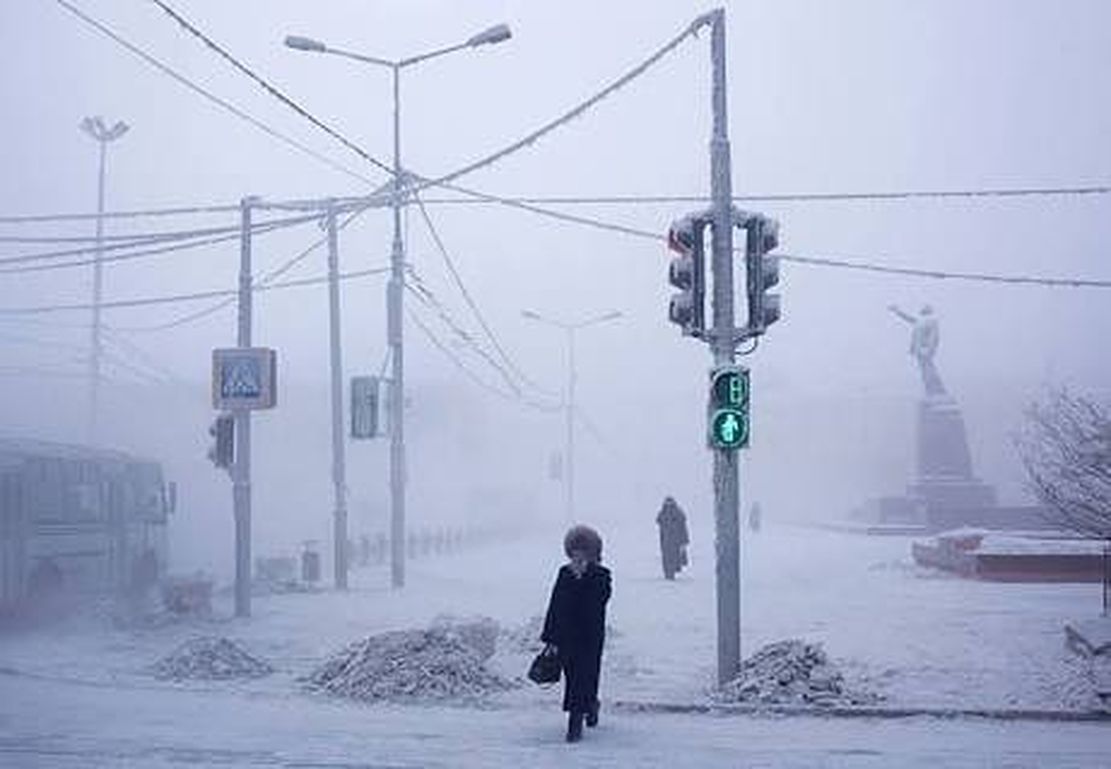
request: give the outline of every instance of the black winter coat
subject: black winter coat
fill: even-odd
[[[565,680],[563,710],[585,712],[596,708],[601,659],[604,642],[606,605],[611,595],[611,575],[608,569],[597,564],[590,564],[581,577],[576,577],[568,564],[560,568],[550,599],[541,639],[558,647]]]

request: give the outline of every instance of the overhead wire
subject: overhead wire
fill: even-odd
[[[531,387],[543,390],[530,379],[510,357],[492,329],[463,281],[453,260],[437,230],[427,210],[421,201],[419,194],[415,194],[414,197],[426,226],[449,273],[475,318],[485,333],[491,344],[497,352],[502,360],[522,382]]]
[[[798,193],[761,193],[733,195],[733,202],[805,202],[882,201],[933,199],[1002,198],[1111,195],[1111,186],[1093,185],[1087,186],[999,188],[873,192]],[[631,195],[574,196],[509,196],[511,200],[521,203],[544,205],[643,205],[681,203],[712,203],[712,197],[704,195]],[[472,198],[444,197],[435,198],[425,197],[423,202],[428,205],[477,205],[485,203],[498,203],[503,201]]]
[[[478,343],[473,334],[462,327],[451,315],[446,308],[415,272],[411,268],[409,272],[410,280],[406,282],[405,287],[423,304],[435,312],[440,319],[455,335],[459,340],[465,344],[478,355],[498,373],[511,391],[516,395],[520,395],[520,388],[509,371]]]
[[[374,183],[367,177],[350,169],[277,130],[189,79],[163,63],[152,55],[127,40],[106,25],[90,16],[66,0],[54,0],[61,6],[86,24],[92,27],[160,71],[209,101],[275,139],[324,164],[337,171],[368,184]]]
[[[162,0],[150,0],[185,30],[195,37],[237,70],[259,85],[263,90],[366,161],[392,177],[394,173],[393,168],[375,157],[358,145],[316,117],[246,65]]]
[[[238,294],[238,289],[214,289],[209,290],[166,295],[100,302],[100,309],[117,309],[186,302],[219,297],[234,296]],[[91,303],[73,303],[9,308],[0,308],[0,315],[31,315],[67,311],[81,311],[93,309],[95,305]],[[259,292],[322,284],[329,280],[328,275],[309,278],[292,280],[261,286],[252,286],[252,292]],[[389,267],[382,267],[339,273],[338,280],[343,281],[389,272]],[[126,330],[115,325],[114,330],[121,331]]]
[[[229,296],[205,308],[184,314],[174,319],[153,324],[134,326],[118,327],[116,330],[137,333],[163,331],[182,326],[213,314],[233,304],[235,300],[234,296]],[[328,242],[328,236],[324,235],[277,267],[267,272],[255,281],[256,285],[265,285],[291,270]],[[341,231],[362,214],[361,210],[348,215],[344,220],[337,223],[337,231]]]
[[[221,235],[231,235],[238,238],[242,229],[239,225],[225,226],[159,233],[146,233],[138,234],[131,240],[122,242],[114,240],[105,244],[95,244],[78,248],[71,248],[5,257],[0,257],[0,264],[17,264],[108,252],[119,251],[148,245],[183,241]],[[319,214],[310,214],[263,221],[252,224],[250,232],[259,234],[301,224],[319,219]]]

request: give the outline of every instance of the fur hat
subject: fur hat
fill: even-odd
[[[564,539],[564,550],[569,559],[573,551],[580,550],[586,554],[589,561],[593,563],[600,563],[602,554],[602,539],[598,532],[592,528],[584,525],[577,525],[568,530]]]

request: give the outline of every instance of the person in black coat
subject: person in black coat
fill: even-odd
[[[587,726],[596,726],[598,722],[598,690],[601,660],[604,642],[606,606],[611,594],[611,575],[609,570],[601,565],[602,541],[597,532],[587,526],[574,526],[564,538],[564,548],[570,562],[560,568],[552,591],[541,638],[549,652],[558,654],[565,679],[563,710],[568,712],[567,742],[575,742],[581,739],[584,720]]]
[[[672,496],[667,496],[656,518],[659,529],[659,535],[663,573],[666,579],[673,580],[675,576],[687,563],[686,547],[690,543],[685,514]]]

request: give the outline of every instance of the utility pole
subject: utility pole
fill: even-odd
[[[713,326],[710,342],[715,367],[734,363],[735,353],[733,262],[733,223],[730,150],[727,115],[725,10],[717,9],[711,15],[712,100],[713,130],[710,144],[712,215]],[[737,452],[715,447],[713,474],[715,521],[718,681],[720,686],[735,677],[740,668],[740,584],[739,473]]]
[[[574,426],[577,374],[575,352],[575,334],[578,330],[622,317],[621,311],[613,311],[594,317],[571,323],[546,317],[530,310],[523,310],[522,316],[535,321],[561,329],[566,333],[568,377],[564,400],[565,418],[565,466],[564,483],[566,524],[574,523]]]
[[[568,525],[574,523],[575,510],[574,495],[574,423],[576,378],[575,347],[575,326],[568,326],[568,389],[566,413],[566,455],[566,521]]]
[[[404,200],[404,188],[408,181],[403,175],[401,162],[400,127],[400,75],[403,68],[466,49],[503,42],[511,38],[510,28],[499,23],[459,43],[396,61],[389,60],[334,48],[314,39],[301,36],[286,36],[285,45],[295,50],[330,54],[391,69],[393,81],[393,113],[394,149],[392,190],[393,230],[389,280],[387,287],[387,342],[392,363],[388,402],[390,441],[391,573],[392,587],[403,588],[405,579],[405,493],[406,477],[404,433],[404,409],[403,306],[405,255],[402,233],[401,211]]]
[[[235,614],[239,617],[249,617],[251,609],[250,575],[251,553],[251,411],[244,408],[235,410],[235,435],[237,443],[233,471],[233,497],[235,528]],[[253,198],[243,198],[241,202],[241,259],[239,277],[237,347],[251,348],[252,330],[252,228],[251,221]]]
[[[333,478],[334,492],[334,519],[333,523],[334,547],[333,558],[335,587],[339,590],[346,590],[348,586],[347,512],[345,470],[345,440],[343,424],[343,383],[341,340],[338,259],[338,242],[335,207],[330,200],[327,207],[326,222],[328,245],[328,269],[331,385]]]
[[[99,160],[96,235],[96,250],[93,268],[93,299],[88,382],[89,386],[89,406],[87,436],[89,443],[95,444],[98,438],[100,369],[102,348],[101,333],[103,230],[105,187],[106,150],[109,143],[121,137],[129,130],[129,125],[119,120],[109,129],[100,116],[85,118],[80,125],[81,129],[99,144]]]
[[[404,288],[404,244],[402,238],[402,200],[404,180],[402,176],[400,134],[400,64],[394,64],[393,69],[394,170],[392,203],[393,213],[393,237],[390,262],[391,272],[387,290],[387,335],[392,365],[389,389],[390,470],[391,538],[391,583],[394,588],[402,588],[405,582],[405,487],[406,479],[404,433],[404,373],[402,304]]]

